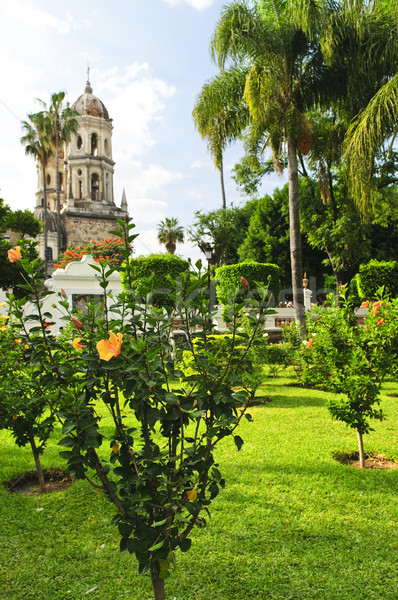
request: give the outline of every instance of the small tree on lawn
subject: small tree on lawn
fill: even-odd
[[[174,284],[174,307],[185,334],[183,350],[191,352],[195,367],[189,375],[178,370],[171,338],[173,325],[165,310],[147,303],[153,291],[152,277],[142,280],[133,288],[131,276],[130,246],[135,236],[127,222],[118,221],[123,228],[119,233],[124,242],[124,262],[119,268],[125,289],[114,301],[107,293],[108,275],[115,269],[102,260],[96,267],[104,293],[102,306],[89,305],[88,313],[77,317],[69,313],[66,319],[73,323],[78,337],[72,334],[61,352],[53,352],[44,326],[29,359],[33,361],[46,353],[53,377],[37,374],[44,389],[52,389],[54,379],[58,382],[59,406],[58,416],[63,422],[62,455],[77,478],[84,478],[96,489],[105,493],[117,510],[113,521],[120,533],[120,549],[136,555],[140,572],[150,574],[155,600],[165,600],[164,582],[170,574],[176,549],[186,552],[191,546],[191,533],[195,525],[203,526],[211,503],[225,483],[214,455],[216,447],[225,437],[232,436],[239,451],[244,441],[236,432],[242,417],[251,418],[245,411],[255,393],[255,381],[248,356],[251,343],[261,323],[267,289],[258,289],[261,299],[232,303],[233,320],[227,360],[214,351],[208,335],[212,333],[207,294],[207,273],[202,271],[200,260],[193,278],[187,271]],[[244,335],[246,349],[242,347],[242,335],[237,349],[236,333],[240,312],[249,305],[252,336]],[[101,402],[109,412],[114,425],[113,431],[101,430],[96,407]],[[29,265],[21,264],[28,269],[30,294],[41,287]],[[48,317],[39,313],[38,324]],[[61,305],[69,311],[65,298]],[[39,312],[41,300],[38,296],[37,304]]]
[[[379,295],[379,299],[372,304],[368,300],[363,304],[369,311],[362,327],[358,322],[352,307],[347,300],[347,288],[343,285],[340,290],[339,304],[333,300],[328,305],[317,310],[317,319],[309,318],[309,336],[301,352],[304,363],[303,381],[307,383],[314,383],[343,395],[328,401],[328,407],[333,419],[342,421],[357,431],[360,465],[363,469],[365,465],[365,457],[363,445],[363,435],[372,431],[369,419],[383,420],[384,416],[380,406],[380,388],[386,377],[396,373],[396,363],[398,355],[398,302]]]
[[[38,319],[28,331],[24,326],[23,315],[23,304],[27,298],[17,299],[10,294],[8,305],[8,309],[15,319],[10,323],[8,318],[2,317],[5,324],[0,327],[0,350],[2,357],[0,364],[0,429],[9,429],[17,445],[21,447],[29,445],[33,454],[40,490],[42,494],[45,490],[45,482],[40,457],[44,450],[49,437],[54,427],[57,394],[53,374],[49,371],[43,353],[34,351],[38,335],[38,330],[50,324],[42,314],[42,324]],[[26,266],[37,271],[43,261],[37,260]],[[52,334],[46,333],[47,341]]]

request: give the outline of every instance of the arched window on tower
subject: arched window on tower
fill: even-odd
[[[62,172],[58,172],[59,184],[59,188],[61,192],[64,192],[63,181],[63,176]]]
[[[99,201],[99,177],[97,173],[94,173],[91,178],[91,199],[94,201]]]
[[[81,199],[83,198],[83,187],[82,180],[78,180],[78,198]]]
[[[46,261],[48,262],[53,261],[53,250],[52,248],[47,246],[46,249]]]
[[[92,133],[91,138],[91,155],[93,156],[97,156],[98,152],[98,137],[96,133]]]

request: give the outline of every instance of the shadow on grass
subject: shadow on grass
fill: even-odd
[[[268,403],[271,403],[272,408],[285,408],[316,407],[316,406],[321,407],[325,406],[326,401],[326,397],[324,398],[310,394],[305,398],[303,398],[294,394],[291,395],[286,393],[286,388],[283,393],[274,392],[274,390],[260,390],[265,393],[258,398],[267,397],[268,399]],[[255,400],[256,401],[258,397],[256,395]]]
[[[398,495],[398,469],[387,469],[383,470],[371,469],[358,469],[348,465],[344,465],[336,461],[332,460],[328,463],[314,462],[310,463],[300,462],[300,464],[272,461],[254,465],[246,464],[242,467],[242,471],[248,479],[257,480],[262,477],[268,479],[275,476],[275,481],[278,485],[292,487],[296,486],[298,491],[303,487],[302,482],[307,482],[304,486],[313,485],[317,487],[322,486],[331,490],[340,488],[355,492],[361,492],[365,490],[373,496],[384,494],[389,490]],[[244,493],[239,500],[244,501]]]

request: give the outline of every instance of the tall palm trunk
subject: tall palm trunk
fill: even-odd
[[[220,180],[221,184],[222,200],[222,206],[223,210],[226,210],[226,198],[225,189],[224,176],[223,161],[221,158],[220,171]]]
[[[47,261],[48,232],[47,219],[48,215],[47,210],[47,198],[46,175],[46,167],[45,163],[42,164],[43,184],[43,191],[44,213],[44,220],[45,218],[43,230],[44,238],[44,252],[45,270],[46,276],[48,275],[47,271],[47,267],[48,259]]]
[[[59,169],[59,158],[58,145],[59,147],[58,140],[58,130],[55,144],[56,158],[56,191],[57,213],[57,228],[58,250],[58,257],[62,249],[61,246],[62,239],[61,230],[60,203],[60,192]]]
[[[289,207],[290,239],[290,250],[292,279],[293,301],[295,312],[295,318],[296,324],[301,326],[304,330],[305,326],[304,303],[302,277],[303,279],[302,257],[299,206],[299,191],[298,168],[296,145],[295,139],[289,134],[287,138],[288,158]]]

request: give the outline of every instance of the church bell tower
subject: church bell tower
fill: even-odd
[[[51,159],[47,171],[47,211],[43,206],[43,183],[40,168],[38,172],[39,183],[36,198],[35,217],[47,222],[47,259],[57,261],[60,252],[70,246],[76,246],[112,236],[109,232],[117,227],[116,219],[124,218],[129,210],[124,191],[120,208],[115,205],[113,186],[114,164],[112,153],[112,135],[113,125],[107,109],[101,100],[95,96],[88,79],[84,92],[73,104],[71,108],[77,113],[78,128],[69,141],[59,153],[59,177],[61,184],[61,248],[58,248],[58,221],[56,217],[56,175],[55,158]],[[44,258],[44,241],[40,239],[40,253]]]

